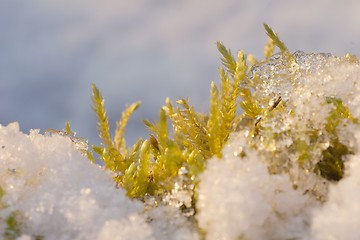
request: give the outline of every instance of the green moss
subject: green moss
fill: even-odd
[[[266,33],[272,41],[275,46],[277,46],[280,50],[282,54],[288,54],[289,52],[289,51],[285,45],[280,39],[276,33],[274,33],[274,32],[268,25],[264,23],[264,26]],[[265,57],[268,57],[268,54],[265,53]]]
[[[128,190],[128,195],[132,197],[142,197],[146,194],[158,195],[171,189],[180,168],[185,165],[193,176],[193,180],[204,168],[204,161],[214,155],[221,156],[221,149],[228,139],[230,133],[234,130],[239,118],[237,112],[237,102],[241,91],[247,100],[249,96],[240,85],[245,76],[246,66],[244,55],[240,53],[237,61],[232,57],[230,51],[226,50],[220,42],[218,47],[224,57],[223,62],[231,68],[227,70],[230,76],[221,68],[220,73],[221,82],[220,91],[212,82],[211,91],[210,112],[206,115],[196,112],[187,99],[181,99],[177,101],[177,107],[174,107],[168,98],[164,107],[160,109],[159,121],[155,123],[145,120],[144,122],[151,134],[148,140],[140,140],[134,147],[129,149],[125,146],[124,131],[126,123],[130,115],[139,105],[133,105],[124,111],[122,120],[118,123],[114,140],[111,139],[108,122],[103,99],[99,90],[93,84],[93,108],[97,115],[99,135],[103,143],[103,146],[93,146],[94,152],[98,154],[106,168],[118,173],[115,179],[119,185]],[[172,130],[168,130],[168,121],[171,122]],[[247,105],[248,112],[254,110]]]
[[[239,51],[236,59],[232,54],[222,43],[218,42],[217,47],[222,57],[223,68],[219,68],[220,85],[211,82],[209,112],[205,114],[197,112],[187,99],[181,99],[177,101],[175,107],[168,98],[165,104],[159,111],[159,118],[158,122],[143,121],[149,132],[149,138],[145,140],[140,139],[132,146],[127,146],[124,138],[126,125],[131,115],[140,106],[139,102],[126,107],[112,137],[105,108],[105,102],[98,88],[93,83],[92,88],[93,109],[97,116],[99,136],[102,141],[101,146],[92,146],[93,151],[87,153],[89,159],[95,162],[96,158],[92,152],[96,153],[98,160],[103,162],[104,167],[114,172],[114,179],[118,185],[126,189],[130,197],[142,198],[147,194],[159,196],[171,190],[181,167],[185,167],[190,173],[190,180],[196,185],[198,174],[204,171],[206,160],[214,156],[221,157],[221,152],[231,133],[241,129],[249,129],[248,142],[251,147],[261,149],[271,155],[274,160],[269,164],[269,171],[274,174],[285,171],[292,167],[287,157],[282,154],[283,149],[276,149],[276,142],[291,134],[293,143],[286,148],[290,154],[298,156],[298,165],[302,168],[314,171],[326,179],[339,181],[342,177],[344,169],[344,156],[352,152],[338,140],[336,132],[339,124],[344,120],[349,120],[356,124],[357,122],[340,99],[328,97],[324,100],[325,104],[333,104],[334,110],[329,113],[325,129],[332,139],[329,147],[322,151],[320,161],[316,162],[311,162],[320,146],[321,141],[320,136],[321,130],[311,127],[306,131],[295,134],[290,131],[282,132],[268,126],[270,122],[282,123],[281,117],[287,114],[293,117],[297,109],[292,109],[283,101],[281,96],[274,95],[263,100],[254,94],[261,82],[256,75],[250,77],[251,66],[258,62],[252,55],[246,56],[243,51]],[[296,62],[295,58],[278,36],[268,25],[263,24],[269,39],[264,51],[265,59],[269,59],[273,54],[275,46],[280,49],[280,54],[285,58],[284,65],[290,69]],[[358,61],[356,57],[348,55],[344,59],[349,62],[354,62]],[[296,82],[296,70],[292,73],[290,81]],[[65,131],[72,131],[68,125]]]
[[[3,188],[1,186],[0,188],[0,200],[2,200],[2,199],[5,194],[5,192]]]
[[[316,170],[318,171],[321,176],[328,180],[335,181],[340,181],[344,174],[344,161],[343,157],[349,154],[350,152],[347,146],[343,144],[337,139],[336,139],[332,141],[331,146],[322,152],[322,159],[318,162],[316,166]]]
[[[328,133],[332,135],[332,139],[330,145],[327,149],[322,152],[322,159],[317,163],[316,170],[320,175],[329,180],[338,181],[343,177],[344,173],[344,157],[351,153],[351,152],[347,146],[341,143],[337,137],[337,128],[341,121],[347,119],[356,124],[358,123],[358,120],[354,118],[350,112],[347,107],[345,107],[341,99],[336,98],[332,97],[326,97],[326,104],[333,104],[335,108],[330,113],[327,119],[326,129]]]
[[[14,240],[21,235],[20,224],[19,219],[18,221],[19,215],[19,213],[17,212],[13,212],[5,219],[6,226],[3,238],[5,239],[3,240]]]
[[[4,189],[0,186],[0,209],[7,207],[6,206],[4,202],[3,201],[3,197],[4,197],[6,193]]]
[[[102,142],[102,146],[93,146],[94,151],[104,163],[105,167],[116,173],[115,180],[118,184],[126,189],[131,197],[142,197],[146,194],[158,195],[171,190],[180,168],[184,166],[192,173],[191,178],[196,183],[196,177],[204,168],[205,160],[215,155],[220,157],[222,148],[228,139],[230,134],[234,131],[241,117],[237,112],[239,96],[244,99],[242,103],[247,115],[254,116],[258,110],[251,97],[251,91],[245,86],[247,81],[247,66],[244,53],[239,52],[237,60],[232,56],[230,51],[218,42],[218,49],[223,56],[222,60],[227,70],[220,69],[220,89],[212,82],[211,89],[210,112],[206,114],[198,113],[190,104],[188,99],[179,99],[175,108],[168,98],[165,105],[160,109],[158,122],[153,123],[144,119],[144,123],[150,132],[148,140],[140,140],[132,147],[127,147],[124,138],[125,125],[133,112],[138,108],[139,104],[134,104],[124,110],[122,119],[118,123],[112,140],[104,103],[100,92],[95,85],[92,86],[93,94],[93,107],[98,119],[98,129],[100,138]],[[89,153],[89,158],[94,161],[93,154]],[[171,129],[167,129],[170,121]]]

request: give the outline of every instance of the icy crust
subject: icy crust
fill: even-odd
[[[254,66],[251,81],[257,81],[253,93],[262,105],[271,109],[258,118],[257,130],[245,127],[238,133],[233,133],[229,142],[223,149],[221,159],[214,158],[209,160],[200,180],[197,208],[197,218],[199,225],[206,233],[207,239],[333,239],[360,239],[359,220],[360,174],[359,159],[360,127],[354,119],[360,119],[360,68],[356,59],[349,57],[340,58],[327,54],[308,54],[297,52],[291,56],[275,55],[270,60]],[[333,146],[335,140],[346,146],[350,154],[339,156],[345,163],[345,177],[337,183],[315,174],[316,164],[324,158],[323,153]],[[351,117],[344,111],[336,116],[336,122],[330,122],[339,102],[351,113]],[[278,106],[273,107],[274,100],[281,97],[282,101]],[[302,151],[306,153],[305,157],[301,155]]]
[[[250,79],[254,81],[256,77],[261,83],[256,87],[255,96],[259,99],[267,99],[272,96],[276,96],[278,94],[282,96],[283,100],[288,100],[293,93],[293,89],[297,84],[301,84],[302,80],[305,80],[304,76],[321,74],[324,69],[341,63],[341,59],[328,53],[322,53],[318,54],[312,53],[305,53],[301,51],[297,51],[291,55],[286,55],[279,53],[275,54],[268,60],[255,65],[251,70],[250,75]]]

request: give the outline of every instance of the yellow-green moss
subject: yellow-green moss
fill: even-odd
[[[19,213],[17,212],[13,212],[5,219],[6,226],[3,238],[5,239],[3,240],[14,240],[19,237],[20,237],[21,233],[20,223],[18,219],[19,217]]]
[[[198,113],[186,98],[178,100],[175,107],[170,100],[166,98],[166,104],[159,110],[159,121],[153,122],[143,120],[150,133],[147,140],[140,139],[132,146],[126,146],[124,135],[127,122],[134,111],[140,106],[139,102],[133,104],[126,108],[112,138],[106,113],[104,100],[95,84],[92,85],[92,94],[93,108],[97,116],[99,136],[102,141],[101,146],[92,146],[93,151],[98,155],[98,160],[103,161],[104,167],[114,172],[114,179],[118,185],[126,189],[130,197],[142,198],[146,194],[157,196],[171,190],[180,168],[184,167],[190,171],[192,181],[196,183],[197,175],[204,170],[206,160],[214,156],[221,157],[221,152],[231,133],[242,128],[248,128],[250,132],[249,137],[249,144],[253,147],[257,147],[256,139],[261,138],[266,149],[276,157],[279,153],[270,147],[285,133],[274,133],[273,129],[266,127],[266,122],[279,120],[275,117],[281,113],[293,114],[296,109],[289,109],[279,95],[273,99],[259,99],[254,96],[254,91],[259,81],[256,75],[250,80],[250,67],[258,62],[252,55],[246,56],[243,51],[239,51],[236,59],[232,54],[222,43],[218,42],[217,47],[222,57],[223,68],[219,70],[220,80],[219,87],[212,81],[210,89],[210,111],[206,114]],[[332,104],[336,107],[329,115],[326,129],[332,137],[331,145],[322,152],[323,158],[317,163],[315,171],[326,179],[339,180],[343,175],[343,156],[351,152],[336,137],[337,126],[342,119],[349,119],[356,123],[349,111],[342,103],[340,99],[326,98],[326,104]],[[265,45],[264,56],[266,60],[272,56],[275,47],[279,47],[281,55],[286,57],[286,66],[291,67],[295,59],[286,46],[268,25],[263,24],[270,41]],[[309,144],[302,140],[294,138],[289,150],[298,153],[298,166],[305,166],[311,158],[311,153],[317,145]],[[318,139],[317,135],[319,130],[313,129],[307,133],[315,144]],[[274,174],[278,166],[285,163],[279,158],[275,163]],[[345,56],[348,61],[355,61],[357,57]],[[87,155],[91,160],[96,161],[90,150]],[[261,104],[272,102],[268,105]],[[69,126],[67,131],[71,131]]]

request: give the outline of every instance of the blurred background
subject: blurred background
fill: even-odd
[[[113,132],[115,125],[126,105],[139,100],[143,103],[131,118],[127,130],[127,141],[132,144],[137,137],[147,137],[147,131],[142,122],[143,118],[154,121],[158,118],[159,109],[168,97],[173,101],[187,96],[198,111],[208,111],[210,81],[219,82],[218,69],[221,63],[216,47],[216,42],[221,41],[235,53],[240,49],[253,54],[260,60],[263,56],[263,47],[267,40],[263,27],[264,21],[273,28],[291,51],[302,50],[308,52],[330,52],[337,55],[349,53],[360,55],[360,0],[305,0],[301,1],[283,0],[224,0],[220,1],[204,0],[136,0],[132,1],[120,0],[0,0],[0,124],[5,125],[16,120],[20,124],[21,130],[26,133],[31,129],[40,129],[43,133],[47,128],[63,129],[66,121],[70,122],[77,135],[89,139],[91,143],[99,143],[96,128],[96,118],[91,107],[91,83],[95,83],[102,92]]]

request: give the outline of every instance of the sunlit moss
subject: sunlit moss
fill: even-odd
[[[273,44],[279,48],[282,54],[290,53],[289,52],[289,51],[285,45],[280,39],[276,33],[274,33],[272,29],[266,24],[264,24],[264,26],[266,33],[272,41]],[[267,52],[266,54],[265,52],[265,58],[269,57],[268,56]]]
[[[171,189],[180,168],[185,167],[191,172],[194,183],[197,175],[203,171],[205,160],[215,155],[220,157],[222,148],[227,141],[231,132],[235,131],[237,125],[243,116],[237,112],[239,97],[243,99],[242,104],[246,113],[254,118],[258,115],[257,103],[252,101],[250,90],[246,87],[247,81],[247,66],[245,54],[240,50],[237,60],[232,56],[230,51],[218,42],[218,48],[223,57],[223,62],[227,70],[220,68],[220,89],[212,82],[211,91],[210,110],[208,114],[197,113],[187,98],[176,101],[177,106],[175,108],[170,100],[166,99],[166,105],[160,109],[158,122],[153,123],[144,119],[144,123],[150,132],[148,140],[139,140],[132,148],[128,148],[125,143],[124,136],[125,126],[132,113],[139,107],[139,103],[133,104],[124,111],[121,119],[117,124],[113,141],[111,138],[110,129],[103,99],[100,92],[95,85],[92,86],[93,94],[93,107],[98,119],[98,129],[100,138],[102,142],[102,146],[93,146],[94,151],[104,163],[105,167],[115,172],[116,176],[114,178],[118,184],[126,189],[130,197],[142,197],[146,194],[158,195]],[[89,153],[89,159],[94,160],[93,154]],[[171,129],[168,128],[170,122]]]
[[[197,175],[204,170],[206,160],[214,156],[221,157],[222,149],[228,140],[231,133],[240,129],[249,129],[248,140],[251,147],[261,149],[271,155],[273,160],[269,165],[269,171],[274,174],[288,171],[292,166],[282,149],[277,148],[276,143],[289,135],[292,135],[292,142],[287,148],[290,154],[297,156],[297,164],[303,169],[314,171],[323,177],[330,180],[339,180],[343,176],[344,166],[343,157],[351,152],[346,146],[339,141],[336,135],[337,126],[342,120],[347,119],[357,123],[341,100],[329,97],[324,100],[325,104],[331,104],[335,107],[328,117],[325,129],[331,137],[331,144],[326,148],[321,150],[323,155],[318,162],[312,162],[313,155],[321,145],[320,129],[311,128],[307,131],[296,134],[288,130],[281,132],[271,127],[269,123],[281,124],[281,118],[286,115],[293,116],[297,112],[283,101],[282,96],[275,94],[265,99],[253,94],[261,83],[256,74],[251,76],[251,67],[259,62],[251,55],[246,56],[243,51],[239,51],[235,59],[230,50],[218,41],[217,47],[222,57],[223,68],[219,70],[220,82],[219,87],[212,81],[210,89],[210,101],[209,112],[205,114],[197,112],[188,99],[179,99],[174,106],[169,98],[159,112],[159,121],[153,122],[143,120],[150,133],[147,140],[139,139],[132,147],[126,146],[124,135],[127,122],[134,111],[140,106],[139,102],[133,104],[126,108],[112,138],[105,108],[104,100],[96,86],[92,85],[92,93],[93,108],[97,116],[99,136],[102,141],[101,145],[92,147],[94,152],[99,156],[99,160],[104,162],[104,166],[114,172],[114,178],[118,185],[126,189],[130,197],[142,198],[147,194],[159,196],[171,190],[180,168],[184,167],[190,172],[192,181],[196,183]],[[286,46],[268,25],[263,24],[269,39],[264,51],[265,60],[270,60],[276,46],[284,58],[284,66],[290,69],[296,64],[296,59]],[[290,82],[296,82],[297,70],[291,70]],[[355,62],[357,58],[347,54],[344,60]],[[91,160],[96,161],[90,150],[87,155]]]

